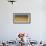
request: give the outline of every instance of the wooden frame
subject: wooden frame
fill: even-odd
[[[31,23],[31,14],[29,13],[13,13],[13,24],[27,24]]]

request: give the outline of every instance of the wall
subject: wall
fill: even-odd
[[[25,32],[31,35],[31,38],[37,40],[38,41],[42,40],[46,40],[46,36],[45,38],[46,32],[45,34],[46,30],[45,32],[46,28],[45,29],[46,26],[46,20],[45,22],[46,18],[46,15],[45,17],[46,13],[44,12],[46,12],[45,8],[46,10],[45,5],[45,0],[44,1],[42,0],[17,0],[14,4],[13,6],[10,2],[7,2],[7,0],[0,0],[0,40],[8,40],[15,39],[16,38],[18,33],[21,32]],[[29,12],[31,13],[31,24],[13,24],[13,13],[26,13]]]

